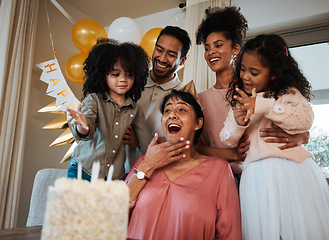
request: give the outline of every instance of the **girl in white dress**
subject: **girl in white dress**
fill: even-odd
[[[243,133],[249,134],[250,146],[244,165],[240,185],[240,197],[242,221],[242,232],[244,240],[276,240],[280,239],[287,240],[321,240],[329,239],[329,188],[324,176],[319,168],[312,158],[312,154],[302,146],[282,150],[278,148],[283,144],[268,144],[260,136],[260,129],[270,126],[274,123],[289,134],[295,134],[307,131],[311,128],[313,120],[313,112],[309,102],[311,95],[311,86],[299,69],[297,63],[291,55],[285,42],[279,35],[260,35],[248,41],[244,46],[237,61],[234,78],[231,83],[226,97],[230,101],[231,107],[228,117],[220,134],[221,140],[231,147],[236,146]]]

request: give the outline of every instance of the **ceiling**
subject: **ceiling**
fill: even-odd
[[[119,17],[129,17],[133,19],[144,16],[159,12],[178,7],[180,3],[185,3],[185,0],[57,0],[60,4],[64,2],[72,6],[100,23],[104,26],[109,25],[107,24]]]

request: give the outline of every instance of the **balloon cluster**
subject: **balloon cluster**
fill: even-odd
[[[84,61],[88,55],[88,54],[99,38],[107,38],[107,34],[103,26],[98,22],[92,19],[85,18],[87,19],[82,19],[75,23],[72,29],[71,35],[74,44],[81,52],[70,57],[66,63],[65,68],[65,72],[67,76],[73,83],[82,84],[84,83],[84,78],[83,65]]]
[[[126,17],[120,17],[113,21],[109,27],[107,32],[109,38],[112,38],[121,42],[133,42],[140,45],[146,52],[151,60],[156,40],[162,28],[154,28],[145,33],[143,37],[137,23],[133,19]]]
[[[141,46],[145,51],[150,59],[152,58],[153,50],[154,49],[156,40],[162,28],[154,28],[150,30],[143,36],[137,23],[133,19],[126,17],[120,17],[113,21],[106,32],[102,25],[93,19],[82,19],[75,23],[72,29],[72,39],[74,44],[81,52],[68,59],[65,66],[65,71],[67,76],[73,83],[82,84],[84,83],[84,79],[83,64],[90,51],[99,38],[106,38],[108,37],[116,40],[120,42],[133,42]]]

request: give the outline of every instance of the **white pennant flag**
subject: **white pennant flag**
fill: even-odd
[[[48,84],[48,87],[46,92],[48,96],[56,98],[56,107],[61,106],[57,109],[65,112],[67,108],[69,108],[77,111],[77,107],[80,102],[75,96],[69,87],[61,71],[60,67],[56,58],[36,65],[36,66],[43,70],[40,80]],[[68,121],[72,118],[67,115]]]

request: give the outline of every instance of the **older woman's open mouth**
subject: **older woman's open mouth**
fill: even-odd
[[[178,133],[181,129],[181,126],[177,125],[179,124],[172,123],[168,125],[168,131],[170,134],[174,134]]]

